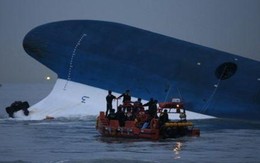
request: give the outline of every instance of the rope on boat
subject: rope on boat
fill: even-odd
[[[73,51],[71,57],[69,65],[68,73],[67,80],[64,86],[63,90],[66,90],[67,86],[69,81],[71,81],[71,76],[73,65],[73,61],[76,54],[76,50],[77,50],[81,42],[85,36],[86,36],[88,35],[84,33],[84,35],[83,33],[81,37],[75,46]]]
[[[202,113],[206,113],[211,103],[211,102],[213,99],[221,83],[222,78],[226,71],[227,67],[228,66],[225,66],[221,74],[221,75],[218,80],[217,84],[214,85],[215,88],[213,90],[210,96],[209,97],[209,98],[205,104],[202,108],[201,111]]]

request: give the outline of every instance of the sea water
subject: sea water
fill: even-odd
[[[200,137],[184,137],[176,139],[169,139],[154,141],[139,139],[126,139],[102,137],[95,129],[96,120],[96,116],[84,116],[76,118],[61,118],[53,120],[27,121],[16,120],[8,118],[3,108],[0,113],[0,162],[24,162],[55,163],[88,162],[92,163],[107,162],[119,163],[124,162],[160,162],[164,163],[177,162],[224,162],[245,163],[260,162],[260,123],[234,120],[220,119],[214,119],[194,120],[193,122],[201,131]],[[15,89],[6,91],[3,87],[0,90],[1,104],[11,100],[16,95],[23,91],[20,86]],[[28,90],[19,96],[27,96],[29,101],[33,102],[37,101],[32,87],[28,94]],[[38,100],[43,97],[43,95],[48,93],[47,89],[40,89],[39,86],[35,86],[36,94],[39,93]]]
[[[5,119],[0,119],[0,161],[5,162],[48,162],[52,163],[69,162],[162,162],[239,162],[244,163],[259,162],[260,158],[260,137],[260,125],[255,123],[243,122],[219,119],[203,120],[199,120],[193,121],[195,125],[201,129],[201,137],[184,137],[176,139],[169,139],[154,141],[139,139],[128,139],[103,137],[96,131],[95,127],[96,119],[92,116],[77,119],[68,119],[64,118],[55,120],[33,121],[20,121]]]

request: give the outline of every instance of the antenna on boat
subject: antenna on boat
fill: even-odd
[[[167,100],[169,95],[172,88],[172,83],[169,88],[165,97],[164,102],[166,102],[166,100]],[[177,89],[179,96],[180,100],[183,101],[183,98],[181,92],[178,87],[175,88]]]
[[[168,98],[170,91],[172,87],[172,83],[169,88],[165,97],[164,101],[165,103]]]
[[[182,102],[183,101],[184,101],[183,97],[181,93],[181,92],[177,86],[176,90],[177,89],[179,96]]]

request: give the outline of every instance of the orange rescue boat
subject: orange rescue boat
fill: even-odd
[[[194,127],[193,123],[187,120],[183,103],[179,102],[166,102],[162,103],[159,103],[159,107],[157,109],[157,116],[149,119],[148,113],[146,112],[139,111],[136,116],[135,120],[126,120],[123,124],[117,119],[109,119],[105,114],[102,110],[97,118],[96,128],[99,133],[103,136],[111,137],[132,138],[141,138],[155,140],[170,138],[175,138],[185,136],[200,136],[200,130]],[[164,113],[171,114],[179,114],[180,119],[176,120],[170,120],[162,121],[161,118]],[[143,123],[149,123],[146,125]]]

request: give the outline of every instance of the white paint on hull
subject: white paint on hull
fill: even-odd
[[[24,116],[22,111],[15,113],[16,119],[23,120],[42,120],[47,118],[45,117],[62,118],[79,118],[87,116],[97,116],[100,111],[105,111],[106,107],[106,102],[105,98],[107,94],[107,90],[104,90],[97,88],[74,82],[61,79],[58,79],[51,93],[45,98],[28,109],[30,112],[29,116]],[[213,117],[205,115],[187,111],[186,113],[188,119],[202,119],[213,118]],[[116,109],[117,102],[115,99],[112,106]],[[179,118],[174,115],[169,117],[174,119]],[[119,93],[112,93],[116,96],[119,96]],[[119,99],[118,104],[122,103]],[[134,97],[133,100],[137,100]]]

